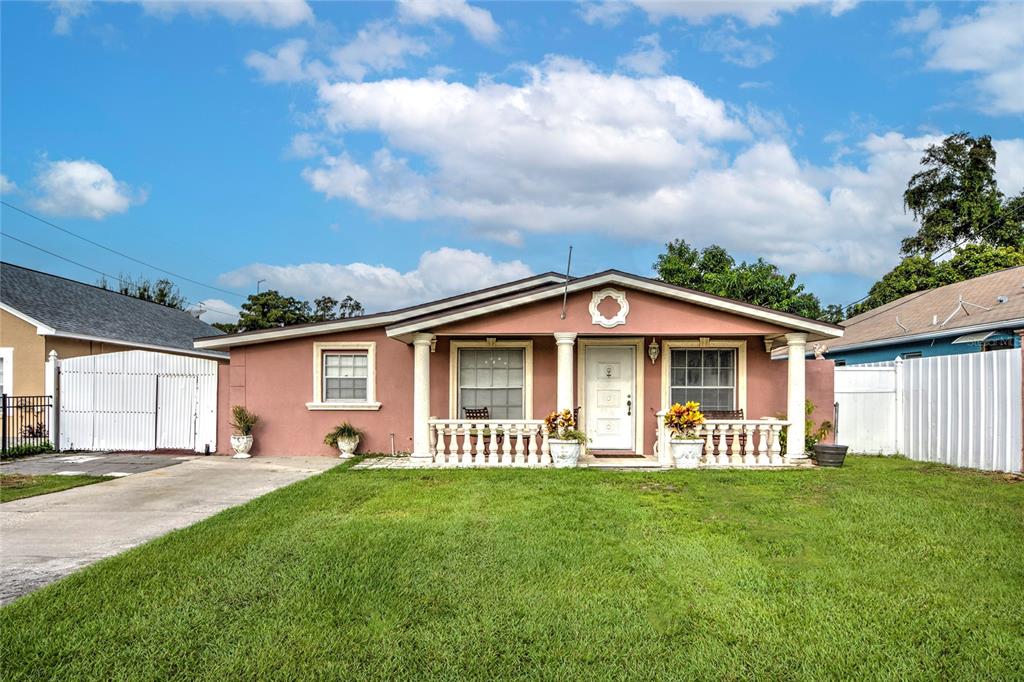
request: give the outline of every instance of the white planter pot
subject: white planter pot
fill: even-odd
[[[581,453],[581,445],[578,441],[568,440],[548,439],[550,452],[553,462],[554,468],[569,468],[576,467]]]
[[[670,440],[670,453],[677,468],[688,469],[697,468],[700,462],[704,441],[699,439],[676,439],[674,438]]]
[[[253,444],[253,435],[232,435],[230,439],[231,445],[235,453],[232,458],[244,459],[252,457],[249,452]]]
[[[347,459],[353,456],[360,440],[359,436],[353,437],[338,437],[337,446],[340,453],[339,457],[342,459]]]

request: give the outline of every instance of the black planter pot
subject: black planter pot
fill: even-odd
[[[819,444],[814,446],[814,456],[818,466],[827,467],[841,467],[844,462],[848,447],[844,445],[835,445]]]

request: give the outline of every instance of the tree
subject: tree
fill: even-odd
[[[680,238],[667,244],[665,253],[659,255],[653,266],[659,278],[669,283],[774,309],[816,319],[824,319],[825,313],[818,298],[805,290],[803,284],[796,284],[796,274],[784,274],[775,266],[759,258],[752,263],[742,262],[737,265],[735,260],[722,246],[712,245],[698,251]]]
[[[311,318],[311,311],[309,303],[300,299],[282,296],[277,290],[269,290],[250,295],[246,302],[242,304],[237,327],[237,331],[248,331],[260,329],[265,329],[308,322]]]
[[[1024,242],[1023,215],[1015,209],[1020,207],[1022,196],[1007,202],[998,187],[995,175],[996,154],[990,136],[971,137],[966,131],[947,136],[941,144],[928,146],[920,162],[925,168],[912,176],[904,193],[905,208],[909,208],[920,225],[917,233],[903,240],[901,253],[905,256],[922,255],[929,256],[967,244],[987,243],[996,246],[1021,246]]]
[[[120,275],[118,282],[118,286],[116,290],[123,294],[169,307],[181,310],[185,309],[187,305],[187,300],[180,292],[176,284],[169,279],[160,279],[153,282],[140,275],[136,280],[130,276]],[[104,276],[97,281],[98,286],[105,289],[110,289],[109,283]]]
[[[909,256],[872,286],[868,298],[846,311],[851,315],[862,313],[910,294],[977,277],[1008,268],[1024,265],[1024,249],[1005,246],[994,246],[986,244],[970,244],[959,248],[951,259],[937,262],[924,256]]]
[[[265,329],[309,322],[320,322],[356,316],[364,313],[363,305],[351,296],[346,296],[341,302],[329,296],[323,296],[315,299],[313,306],[301,299],[283,296],[277,290],[269,290],[248,296],[247,302],[242,304],[238,323],[214,323],[213,326],[227,333]]]

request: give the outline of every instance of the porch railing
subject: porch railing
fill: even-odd
[[[705,441],[701,461],[702,466],[740,467],[751,466],[781,466],[786,464],[781,445],[781,436],[789,425],[789,421],[768,418],[755,420],[708,420],[697,430],[697,437]],[[669,445],[670,434],[663,424],[664,410],[658,413],[658,458],[663,464],[671,465],[671,457]]]
[[[542,420],[460,420],[428,419],[430,438],[430,454],[435,465],[452,466],[515,466],[522,467],[551,465],[551,459],[546,429]]]

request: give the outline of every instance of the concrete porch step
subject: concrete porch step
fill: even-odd
[[[633,469],[660,469],[664,467],[655,459],[643,457],[598,457],[589,456],[580,459],[579,466],[583,467],[592,468]]]

